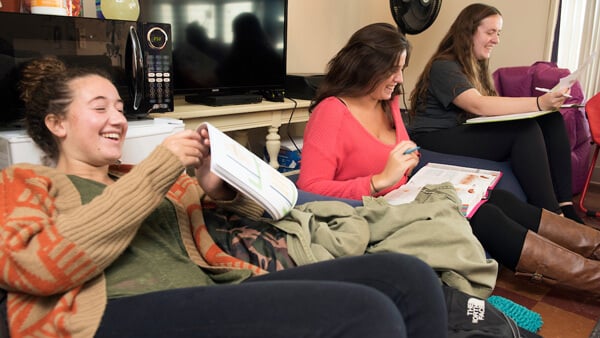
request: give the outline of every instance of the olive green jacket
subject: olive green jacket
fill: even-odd
[[[363,197],[363,206],[355,207],[336,201],[325,201],[311,202],[298,206],[283,219],[272,224],[287,233],[287,243],[290,256],[300,265],[338,257],[383,252],[396,252],[416,256],[430,265],[438,274],[443,282],[464,292],[482,298],[490,296],[495,284],[499,265],[495,260],[487,258],[484,249],[472,232],[469,222],[460,212],[460,201],[452,185],[448,183],[426,186],[419,194],[414,202],[393,206],[387,203],[383,197]]]

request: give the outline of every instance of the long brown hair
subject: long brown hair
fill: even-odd
[[[476,3],[468,6],[461,11],[448,31],[440,43],[437,50],[426,65],[418,79],[415,87],[411,93],[410,98],[411,105],[410,114],[412,116],[423,109],[426,103],[428,89],[430,81],[430,72],[433,62],[437,60],[449,60],[456,61],[460,66],[462,71],[472,85],[484,95],[492,96],[497,94],[494,87],[489,70],[489,59],[477,60],[473,52],[473,37],[482,20],[490,16],[497,15],[501,15],[500,11],[496,8],[485,4]]]
[[[326,74],[317,91],[315,100],[311,104],[311,110],[322,100],[331,96],[341,96],[356,97],[370,93],[381,82],[397,71],[398,63],[402,53],[407,52],[407,64],[410,51],[410,44],[404,35],[393,25],[386,23],[374,23],[361,28],[352,35],[346,44],[328,63]],[[383,102],[384,109],[389,112],[389,102]],[[398,95],[398,85],[394,92]]]

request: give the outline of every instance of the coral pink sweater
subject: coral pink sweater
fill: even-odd
[[[383,143],[367,131],[354,117],[346,106],[337,97],[329,97],[320,102],[312,113],[305,129],[302,153],[302,161],[299,178],[297,184],[299,188],[317,194],[357,200],[361,200],[363,196],[371,195],[370,179],[373,174],[380,173],[384,168],[390,152],[395,146]],[[396,143],[409,138],[401,117],[397,97],[392,103],[392,113],[396,130]],[[407,180],[406,175],[392,187],[380,192],[382,194],[404,184]]]

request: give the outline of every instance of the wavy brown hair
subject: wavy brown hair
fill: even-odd
[[[472,85],[484,95],[490,96],[497,95],[491,77],[489,70],[489,59],[477,60],[473,52],[473,37],[482,20],[490,16],[497,15],[501,15],[500,11],[496,8],[485,4],[475,3],[466,7],[461,11],[440,43],[437,50],[426,65],[418,79],[415,87],[411,93],[410,98],[411,105],[410,114],[413,117],[418,111],[422,111],[426,103],[428,89],[430,81],[430,72],[433,62],[437,60],[449,60],[456,61],[460,66],[463,73]]]
[[[386,79],[398,70],[398,63],[402,53],[407,52],[407,64],[410,51],[410,44],[404,35],[393,25],[386,23],[375,23],[366,26],[355,32],[343,48],[328,62],[327,70],[322,83],[317,90],[316,96],[310,107],[311,111],[320,102],[324,99],[331,96],[339,96],[358,97],[372,92],[380,82]],[[386,113],[390,113],[389,102],[385,101],[383,105]],[[399,89],[397,85],[394,95],[398,95]]]
[[[92,75],[98,75],[110,79],[108,74],[99,69],[69,68],[61,61],[54,57],[50,56],[32,60],[23,65],[19,84],[20,96],[25,105],[25,125],[28,134],[45,154],[44,164],[51,164],[56,162],[59,154],[58,144],[56,139],[46,126],[45,119],[47,115],[52,114],[63,117],[66,115],[69,106],[73,100],[73,91],[70,85],[73,80]]]

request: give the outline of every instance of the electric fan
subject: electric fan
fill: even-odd
[[[417,34],[422,32],[432,24],[438,15],[441,5],[442,0],[390,0],[390,6],[393,18],[400,30],[402,32],[406,34]]]

